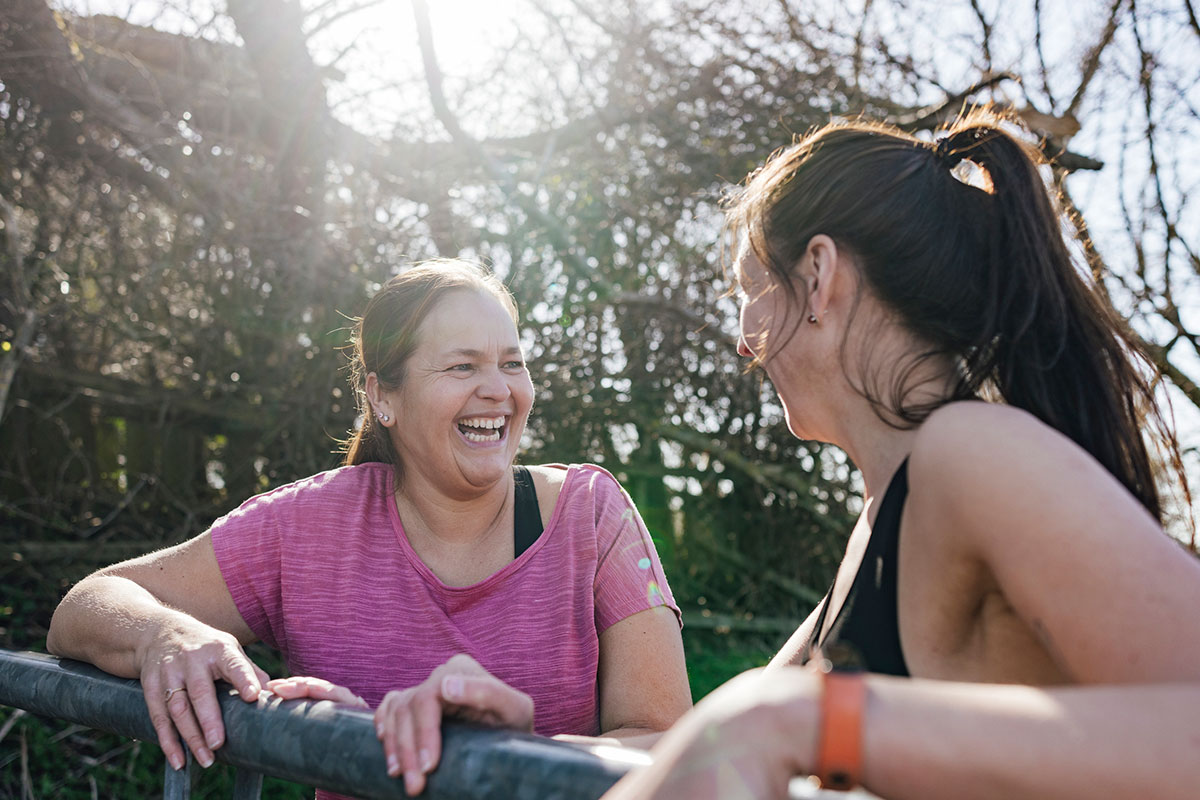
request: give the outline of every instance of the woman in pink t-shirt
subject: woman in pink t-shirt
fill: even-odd
[[[201,764],[208,766],[225,738],[213,682],[224,678],[249,702],[265,689],[283,697],[328,699],[372,706],[389,771],[416,794],[438,762],[443,715],[551,734],[605,735],[627,741],[662,731],[691,706],[676,608],[645,525],[611,475],[589,465],[512,467],[534,396],[517,335],[515,303],[501,283],[479,267],[455,261],[418,265],[390,280],[371,301],[356,330],[354,380],[364,415],[348,447],[344,466],[252,498],[189,542],[98,571],[73,587],[55,612],[47,645],[56,654],[89,661],[115,674],[141,679],[150,715],[168,760],[177,769],[184,764],[181,736]],[[294,677],[273,681],[245,656],[242,646],[257,639],[281,650]]]

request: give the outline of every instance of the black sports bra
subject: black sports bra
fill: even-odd
[[[513,465],[514,487],[514,558],[520,557],[537,539],[543,531],[540,509],[531,473],[526,467]]]
[[[909,673],[900,642],[898,623],[897,575],[900,520],[907,494],[907,458],[895,473],[884,495],[860,566],[845,601],[826,631],[826,617],[833,590],[832,585],[826,596],[814,630],[805,648],[803,660],[807,663],[817,651],[837,667],[860,668],[872,672],[907,677]]]

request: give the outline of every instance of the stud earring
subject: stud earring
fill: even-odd
[[[386,414],[382,414],[377,415],[381,422],[386,423],[390,421],[390,416]]]
[[[811,324],[818,324],[818,319],[815,314],[811,313],[808,316],[807,321]]]

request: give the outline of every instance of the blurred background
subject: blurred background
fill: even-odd
[[[928,137],[965,105],[993,103],[1017,112],[1055,165],[1048,173],[1070,214],[1067,236],[1162,370],[1193,476],[1200,442],[1200,200],[1200,25],[1193,0],[729,0],[154,0],[5,0],[0,7],[0,645],[41,651],[51,610],[71,583],[97,566],[186,539],[253,494],[333,466],[357,412],[344,367],[350,325],[379,284],[416,259],[463,256],[490,264],[515,292],[537,398],[522,460],[602,463],[623,481],[651,527],[686,622],[684,633],[695,697],[769,656],[826,591],[858,504],[858,477],[840,451],[792,439],[771,388],[734,353],[736,322],[720,246],[720,197],[791,137],[832,119],[866,114]],[[0,709],[0,797],[132,796],[154,791],[162,771],[157,749]],[[1195,548],[1188,505],[1179,501],[1170,532]],[[220,775],[198,788],[198,797],[228,794]],[[268,785],[268,795],[299,795],[300,787]],[[269,652],[255,655],[277,673]]]

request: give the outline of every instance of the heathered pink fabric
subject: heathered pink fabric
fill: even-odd
[[[647,608],[665,604],[678,612],[644,523],[619,484],[604,469],[590,465],[570,466],[552,517],[542,536],[519,558],[481,582],[467,587],[447,587],[421,562],[405,536],[390,489],[391,468],[379,463],[334,469],[255,497],[215,523],[210,531],[220,569],[243,619],[259,638],[282,651],[292,674],[317,676],[348,687],[375,708],[389,690],[412,687],[455,653],[468,653],[494,675],[533,697],[536,730],[540,734],[598,734],[597,682],[598,635],[615,622]]]

